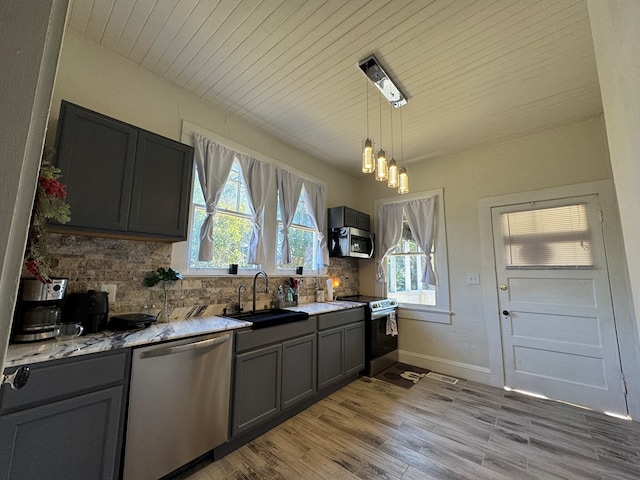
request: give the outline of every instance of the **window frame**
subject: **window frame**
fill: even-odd
[[[192,234],[195,209],[203,206],[200,204],[196,204],[193,199],[194,188],[199,188],[199,182],[196,174],[192,183],[191,198],[189,213],[189,229],[187,243],[187,272],[202,272],[202,275],[218,275],[229,274],[228,267],[193,267],[190,260],[192,243],[193,239]],[[218,214],[234,216],[247,220],[251,220],[249,213],[237,212],[220,208]],[[257,266],[251,267],[238,268],[238,273],[251,274],[251,271],[255,273],[261,269]],[[242,167],[236,158],[233,164],[238,166],[239,182],[242,183],[245,189],[244,180],[242,173]],[[196,168],[194,163],[194,173]]]
[[[281,168],[289,171],[300,177],[322,185],[327,188],[326,182],[286,164],[234,141],[189,122],[183,120],[181,142],[194,147],[193,133],[197,133],[209,139],[237,152],[271,164],[272,169],[264,215],[263,225],[266,260],[264,264],[250,268],[238,268],[238,274],[230,274],[227,268],[190,268],[189,253],[194,214],[193,191],[194,186],[199,185],[197,181],[192,183],[189,195],[188,228],[186,241],[172,243],[171,260],[171,267],[182,273],[186,277],[253,277],[260,269],[272,276],[300,276],[295,274],[295,267],[285,270],[277,270],[275,263],[275,250],[277,246],[277,190],[276,169]],[[309,270],[305,269],[302,276],[313,276],[326,275],[328,271],[326,267],[322,269]],[[194,157],[193,175],[197,177]]]
[[[278,267],[277,258],[279,254],[278,247],[279,232],[282,227],[282,221],[277,214],[278,210],[279,194],[276,199],[276,235],[274,249],[274,272],[281,275],[290,276],[295,274],[297,267],[295,264],[293,267],[283,268]],[[293,228],[312,232],[317,241],[317,234],[314,227],[293,223],[289,229],[291,231]],[[296,211],[300,204],[300,200],[304,200],[305,204],[304,208],[308,215],[307,205],[306,205],[309,200],[305,187],[303,185],[296,207]],[[305,264],[303,272],[306,272],[310,275],[320,275],[318,268],[308,268]],[[314,260],[316,256],[315,254],[318,246],[318,242],[314,240],[312,256]]]
[[[436,296],[436,306],[407,303],[400,303],[398,315],[402,318],[430,322],[451,324],[452,313],[450,309],[450,291],[449,272],[444,201],[444,188],[439,188],[406,195],[384,199],[374,200],[374,220],[377,224],[378,218],[377,212],[380,205],[395,203],[403,203],[407,201],[414,200],[436,196],[435,220],[434,255],[433,262],[437,279]],[[375,288],[375,295],[387,297],[387,282],[381,283],[376,281]]]

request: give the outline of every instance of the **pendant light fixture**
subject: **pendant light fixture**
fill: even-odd
[[[366,88],[366,103],[367,107],[366,112],[367,116],[366,120],[367,128],[367,137],[364,141],[363,145],[362,162],[362,173],[372,173],[375,169],[375,165],[373,153],[373,141],[369,135],[369,84],[367,81]]]
[[[404,165],[403,142],[403,133],[402,110],[400,113],[400,120],[401,154],[401,158],[402,164],[398,171],[398,194],[405,194],[409,193],[409,184],[408,171]]]
[[[375,180],[380,181],[387,181],[387,168],[386,153],[382,147],[382,112],[381,97],[379,97],[380,128],[380,143],[381,147],[377,155],[376,162]]]
[[[391,155],[392,157],[388,164],[388,175],[387,186],[390,188],[398,188],[398,168],[397,163],[394,157],[394,147],[393,124],[393,109],[390,109],[391,117],[390,121],[391,125]]]
[[[382,147],[382,107],[380,103],[380,149],[375,159],[373,157],[373,141],[369,136],[369,91],[367,82],[367,137],[363,143],[362,168],[363,173],[374,173],[375,181],[387,181],[388,188],[397,188],[400,194],[408,193],[408,173],[403,161],[402,128],[402,112],[401,116],[401,158],[402,166],[398,167],[398,163],[393,156],[393,110],[391,110],[391,139],[392,145],[391,149],[392,159],[387,163],[386,153]],[[371,55],[359,63],[359,67],[367,77],[379,90],[382,95],[389,101],[391,106],[399,108],[407,104],[408,100],[394,83],[375,57]]]

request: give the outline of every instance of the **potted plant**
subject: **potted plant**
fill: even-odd
[[[158,322],[168,322],[167,295],[167,285],[179,280],[184,279],[182,275],[174,269],[170,268],[159,267],[159,268],[144,278],[144,285],[148,287],[153,287],[159,283],[162,283],[163,293],[163,307],[158,316]]]

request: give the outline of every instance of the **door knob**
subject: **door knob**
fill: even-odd
[[[21,366],[12,374],[7,375],[3,375],[2,382],[0,383],[5,384],[3,383],[9,384],[12,389],[16,390],[20,389],[25,386],[28,380],[30,373],[30,368],[27,366]]]
[[[502,313],[505,316],[509,316],[510,314],[511,313],[507,310],[503,310]]]
[[[508,287],[506,286],[508,285],[502,284],[499,286],[500,290],[504,291],[507,290]]]

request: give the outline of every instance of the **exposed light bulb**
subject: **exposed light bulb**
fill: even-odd
[[[398,178],[399,180],[398,193],[405,194],[409,192],[409,184],[408,173],[406,167],[402,166],[399,169],[399,173]]]
[[[398,168],[396,160],[393,157],[388,164],[388,181],[387,186],[390,188],[398,188]]]
[[[375,163],[373,153],[373,142],[369,137],[364,142],[363,148],[362,167],[362,173],[371,173],[375,171]]]
[[[376,166],[375,179],[378,181],[383,181],[387,180],[387,168],[386,155],[385,151],[381,149],[378,153],[376,160]]]

